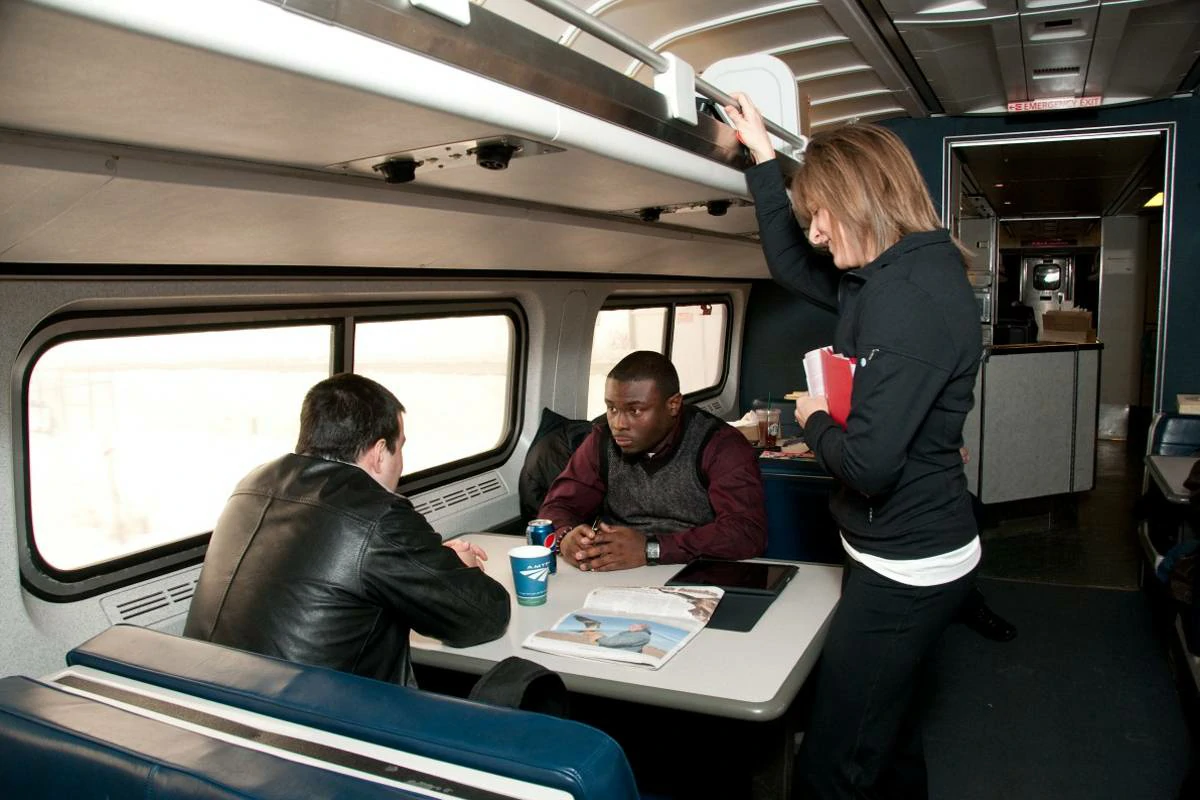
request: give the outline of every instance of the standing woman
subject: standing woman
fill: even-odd
[[[849,558],[840,602],[831,623],[818,672],[813,712],[797,763],[798,796],[828,798],[922,798],[928,796],[916,690],[927,656],[972,589],[981,550],[959,450],[982,348],[977,306],[965,272],[965,253],[940,224],[922,178],[908,150],[894,133],[873,125],[850,125],[814,134],[791,184],[791,202],[762,117],[747,96],[736,94],[742,109],[726,108],[757,164],[745,173],[754,199],[765,257],[775,280],[813,303],[839,313],[833,349],[856,360],[850,412],[845,429],[832,420],[824,396],[798,399],[795,416],[818,460],[838,481],[830,506]]]

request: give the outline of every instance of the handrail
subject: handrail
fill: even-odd
[[[565,0],[526,0],[531,4],[556,16],[644,63],[660,74],[667,72],[670,63],[664,56],[609,24],[597,18],[581,8]],[[789,131],[772,121],[764,118],[766,130],[795,147],[794,153],[798,155],[806,149],[808,141],[806,137]],[[697,76],[694,82],[696,90],[706,97],[727,106],[740,107],[739,103],[730,95]]]

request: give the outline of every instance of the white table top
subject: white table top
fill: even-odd
[[[523,648],[521,644],[530,633],[552,627],[561,617],[582,607],[588,591],[601,586],[661,586],[683,565],[665,565],[602,573],[582,572],[560,561],[557,574],[551,576],[547,604],[533,608],[516,605],[507,550],[524,542],[519,536],[475,533],[463,536],[488,552],[487,572],[507,588],[512,598],[512,619],[505,635],[495,641],[460,650],[414,633],[412,639],[414,662],[479,675],[508,656],[518,655],[559,673],[571,691],[731,718],[767,720],[780,716],[791,703],[815,663],[840,593],[841,567],[800,563],[799,571],[751,631],[744,633],[705,628],[659,669],[544,653]]]
[[[1146,458],[1151,475],[1167,499],[1171,502],[1181,504],[1191,504],[1191,494],[1183,485],[1192,467],[1197,461],[1197,456],[1173,456],[1151,455]]]

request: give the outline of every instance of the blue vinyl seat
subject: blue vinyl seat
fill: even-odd
[[[565,719],[428,693],[332,670],[298,664],[142,628],[118,624],[69,652],[67,664],[128,680],[239,710],[501,777],[561,790],[577,800],[632,800],[639,796],[631,769],[620,746],[602,731]],[[188,752],[183,733],[167,735],[111,706],[63,694],[56,684],[6,678],[6,694],[0,695],[0,712],[43,735],[14,734],[25,756],[44,763],[85,764],[149,782],[151,773],[170,772],[202,783],[210,778],[222,786],[224,769],[210,776],[201,765],[224,763],[216,758],[191,764],[166,757],[160,749],[176,742],[178,751]],[[68,723],[75,717],[125,720],[112,730],[141,727],[130,741],[104,738],[107,722],[73,730]],[[315,787],[289,796],[407,797],[403,793],[379,794],[375,788],[358,792],[327,791]],[[212,797],[278,797],[290,795],[240,786],[223,788]],[[263,777],[287,767],[265,762],[255,767]],[[10,728],[0,724],[0,748],[9,753]],[[10,794],[0,778],[0,796],[53,796],[53,792]],[[154,797],[211,796],[154,789]],[[224,757],[245,759],[236,748]],[[115,791],[112,796],[151,795]],[[149,791],[161,783],[141,783]],[[129,766],[110,766],[125,759]]]
[[[1152,422],[1147,441],[1147,453],[1151,455],[1186,456],[1195,454],[1200,448],[1200,415],[1180,414],[1167,412],[1158,415]]]
[[[28,800],[143,798],[214,800],[287,800],[304,797],[352,797],[366,800],[428,797],[396,787],[365,781],[360,778],[283,758],[253,747],[231,743],[20,676],[0,678],[0,796]]]

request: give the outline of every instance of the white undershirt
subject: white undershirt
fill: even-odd
[[[982,552],[979,537],[975,537],[966,545],[950,552],[924,558],[903,560],[888,559],[855,551],[842,534],[842,545],[851,558],[875,572],[894,581],[911,586],[932,586],[945,584],[966,576],[979,564]]]

